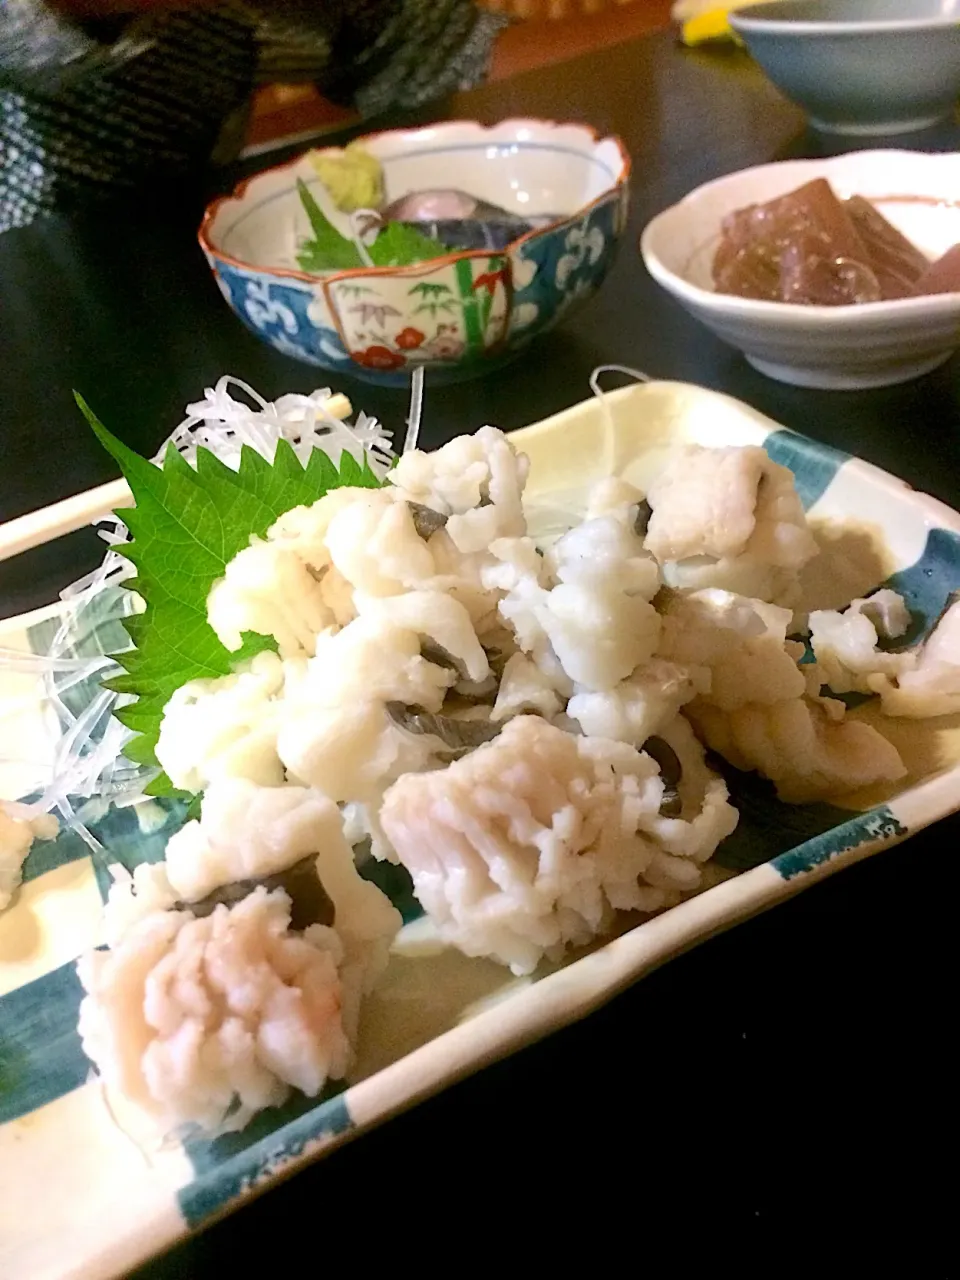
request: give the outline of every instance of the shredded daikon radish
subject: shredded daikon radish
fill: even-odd
[[[590,388],[600,404],[604,427],[603,470],[606,475],[613,476],[619,474],[623,460],[619,455],[618,442],[619,438],[614,423],[607,396],[601,383],[601,376],[607,373],[619,373],[637,382],[644,383],[653,380],[645,372],[618,364],[604,364],[596,367],[592,372],[589,379]]]
[[[405,454],[417,448],[422,418],[423,392],[424,384],[424,370],[422,365],[414,370],[411,380],[411,396],[410,407],[407,420],[407,429],[402,452]]]
[[[652,381],[651,376],[632,367],[619,364],[605,364],[596,367],[592,372],[589,379],[589,385],[592,392],[603,402],[606,394],[601,385],[601,375],[608,373],[619,373],[638,382],[644,383]]]
[[[169,438],[187,459],[193,463],[198,444],[208,448],[227,464],[235,468],[239,466],[241,447],[246,443],[271,461],[279,439],[285,439],[293,446],[301,462],[306,462],[314,448],[322,448],[336,463],[344,449],[360,461],[369,453],[371,466],[380,474],[384,474],[394,455],[389,435],[376,418],[360,413],[352,426],[331,410],[333,392],[326,387],[308,395],[286,394],[274,402],[265,401],[254,389],[238,379],[227,376],[220,379],[214,388],[206,388],[203,399],[187,407],[187,416]],[[255,408],[230,394],[231,385],[255,402]],[[161,460],[166,444],[155,460]]]

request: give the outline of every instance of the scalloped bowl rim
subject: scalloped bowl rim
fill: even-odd
[[[388,136],[413,138],[466,127],[491,135],[506,129],[535,128],[547,131],[570,129],[582,133],[590,146],[586,154],[608,143],[618,151],[620,167],[611,185],[585,204],[545,225],[536,227],[511,241],[501,252],[508,254],[530,241],[580,219],[628,182],[631,170],[631,159],[621,138],[615,134],[602,135],[591,126],[578,121],[561,121],[530,117],[511,117],[491,126],[474,120],[443,121],[421,127],[379,130],[358,136],[351,142],[366,143]],[[222,209],[230,203],[243,204],[250,186],[261,179],[295,168],[312,147],[286,161],[258,171],[237,183],[231,192],[210,202],[206,208],[197,235],[201,248],[207,257],[244,271],[286,279],[295,279],[311,285],[338,281],[342,278],[393,276],[422,273],[425,265],[421,262],[401,266],[355,267],[319,274],[289,268],[256,264],[237,257],[216,246],[212,238],[213,226]],[[441,267],[455,262],[490,256],[489,249],[464,249],[452,251],[428,262],[431,267]]]

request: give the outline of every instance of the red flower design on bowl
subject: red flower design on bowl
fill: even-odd
[[[395,340],[398,347],[402,350],[411,350],[417,348],[424,342],[425,334],[414,327],[409,326],[400,331]]]
[[[403,356],[382,345],[372,345],[365,350],[359,351],[351,351],[350,355],[353,361],[366,368],[377,370],[392,371],[404,366],[406,362]]]

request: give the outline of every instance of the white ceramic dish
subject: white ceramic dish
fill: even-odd
[[[739,171],[701,186],[648,223],[641,237],[641,253],[650,274],[692,314],[726,342],[742,351],[751,364],[771,378],[801,386],[834,389],[855,389],[902,383],[937,368],[960,344],[960,293],[836,308],[756,301],[713,292],[711,266],[724,215],[750,204],[765,202],[816,178],[827,178],[839,196],[864,195],[932,260],[960,240],[960,154],[930,154],[896,151],[855,152],[826,160],[780,162]]]
[[[26,863],[24,884],[0,924],[0,1165],[16,1175],[5,1178],[0,1206],[0,1276],[47,1280],[98,1280],[126,1272],[176,1238],[229,1211],[303,1165],[461,1077],[590,1012],[667,959],[960,808],[960,716],[933,722],[883,721],[911,771],[896,793],[860,793],[828,806],[784,806],[741,775],[734,797],[741,810],[741,828],[721,847],[707,891],[654,918],[624,918],[624,933],[560,968],[517,980],[500,966],[443,948],[416,919],[402,933],[382,984],[364,1006],[357,1063],[344,1092],[318,1100],[298,1099],[262,1114],[240,1135],[159,1143],[91,1079],[75,1033],[79,986],[72,961],[98,940],[106,859],[135,863],[160,852],[168,830],[152,802],[142,812],[112,809],[99,858],[70,836],[36,845]],[[645,487],[677,443],[762,444],[775,460],[790,466],[825,551],[817,600],[838,606],[887,578],[906,595],[912,609],[930,627],[948,591],[960,583],[960,515],[865,463],[792,433],[726,396],[682,384],[650,383],[610,394],[610,419],[593,399],[514,435],[531,460],[527,508],[534,532],[549,533],[576,520],[592,482],[615,473]],[[49,643],[49,621],[36,615],[0,624],[0,740],[19,745],[13,769],[0,766],[0,794],[16,795],[29,765],[43,760],[49,730],[30,655]],[[866,704],[850,714],[870,718]]]

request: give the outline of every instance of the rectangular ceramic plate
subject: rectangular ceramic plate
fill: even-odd
[[[98,940],[101,890],[108,877],[75,835],[35,845],[25,868],[25,883],[0,924],[0,1160],[8,1173],[0,1203],[0,1276],[95,1278],[120,1273],[335,1146],[472,1071],[584,1015],[671,956],[960,808],[960,717],[922,722],[882,721],[911,770],[896,794],[862,793],[832,805],[789,807],[775,801],[765,783],[733,774],[733,798],[742,814],[739,830],[721,849],[707,890],[655,918],[625,921],[623,934],[555,971],[520,980],[493,963],[468,959],[438,944],[421,918],[406,925],[384,980],[365,1006],[357,1063],[346,1090],[318,1102],[302,1099],[260,1115],[241,1135],[160,1144],[92,1080],[75,1031],[80,990],[72,961]],[[677,443],[763,444],[771,457],[791,468],[823,550],[808,584],[810,602],[834,608],[886,581],[904,594],[914,614],[928,630],[949,592],[960,584],[960,515],[870,465],[792,433],[727,397],[682,384],[654,383],[613,392],[604,407],[594,399],[517,433],[512,438],[532,459],[527,508],[533,531],[547,538],[576,519],[591,481],[616,472],[643,487]],[[6,662],[0,672],[0,795],[23,794],[33,763],[45,757],[48,731],[34,676]],[[128,864],[158,856],[173,820],[151,804],[107,815],[100,830],[110,854]],[[42,614],[0,625],[0,648],[40,652],[51,627]],[[876,709],[866,703],[851,714],[873,718]]]

